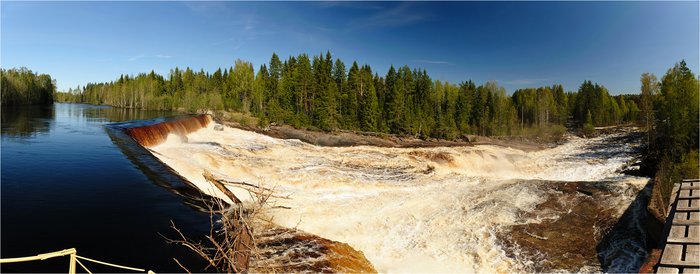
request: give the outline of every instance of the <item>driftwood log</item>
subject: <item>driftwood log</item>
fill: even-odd
[[[243,215],[242,210],[240,210],[236,216],[239,220],[236,222],[239,227],[238,229],[234,229],[235,235],[234,234],[233,255],[234,269],[240,273],[247,273],[249,268],[249,263],[252,249],[254,248],[254,242],[252,232],[252,230],[245,221]],[[204,172],[203,175],[206,180],[211,183],[233,201],[239,209],[242,209],[242,202],[218,179],[214,178],[212,174],[208,172]]]

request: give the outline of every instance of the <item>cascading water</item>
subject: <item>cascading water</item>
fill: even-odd
[[[126,129],[127,134],[144,147],[150,147],[164,142],[169,135],[174,134],[183,138],[185,138],[189,132],[190,133],[205,127],[212,121],[211,117],[208,115],[200,115],[193,117],[189,117],[172,120],[146,126],[130,128]]]
[[[648,179],[621,175],[618,171],[634,156],[634,142],[606,145],[614,136],[586,139],[571,137],[566,144],[536,152],[526,152],[514,149],[493,146],[421,148],[383,148],[367,146],[347,147],[320,147],[293,140],[282,140],[242,130],[226,127],[221,131],[214,130],[214,123],[203,123],[197,118],[202,129],[173,127],[178,134],[167,134],[158,127],[147,130],[148,134],[132,130],[130,135],[144,145],[159,159],[206,193],[220,197],[225,197],[201,176],[206,171],[223,180],[251,183],[274,189],[277,195],[290,198],[274,200],[275,204],[289,208],[269,211],[275,223],[285,227],[292,227],[330,239],[346,243],[363,252],[380,272],[482,272],[553,271],[558,269],[536,268],[529,251],[517,244],[505,246],[503,236],[518,226],[543,223],[567,217],[572,211],[542,210],[537,208],[557,199],[561,191],[551,188],[553,183],[571,181],[606,182],[602,194],[579,198],[616,219],[620,217]],[[242,200],[249,196],[245,190],[231,187],[232,192]],[[597,270],[586,264],[563,269],[568,270]],[[595,234],[610,227],[594,225],[590,230]],[[563,199],[558,205],[576,207]]]

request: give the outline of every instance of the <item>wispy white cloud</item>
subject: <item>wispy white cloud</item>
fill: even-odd
[[[418,59],[416,60],[411,60],[412,62],[417,63],[434,64],[441,64],[449,65],[453,64],[447,61],[433,60]]]
[[[384,27],[396,27],[408,25],[422,21],[430,18],[430,14],[428,14],[415,8],[416,4],[413,2],[404,2],[391,8],[380,11],[369,17],[363,18],[350,22],[350,27],[373,27],[377,28]]]
[[[166,55],[158,54],[154,56],[157,58],[165,59],[169,59],[173,57],[170,55]]]
[[[135,61],[143,58],[147,56],[144,54],[138,54],[140,55],[133,56],[128,58],[128,61]]]

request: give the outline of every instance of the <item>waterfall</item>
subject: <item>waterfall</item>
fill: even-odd
[[[146,126],[126,129],[127,134],[144,147],[149,147],[157,145],[165,141],[170,133],[177,135],[181,138],[186,139],[186,135],[199,129],[206,127],[212,120],[211,115],[197,115],[199,116],[188,117],[164,122]]]

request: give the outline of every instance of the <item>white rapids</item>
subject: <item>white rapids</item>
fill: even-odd
[[[541,220],[521,218],[522,212],[530,212],[545,199],[541,190],[529,184],[526,180],[581,181],[610,181],[621,189],[630,188],[641,189],[647,179],[621,175],[619,171],[632,157],[633,144],[625,144],[596,150],[596,144],[605,144],[605,137],[583,139],[571,136],[565,144],[549,149],[533,152],[495,146],[423,148],[384,148],[367,146],[345,147],[320,147],[293,140],[282,140],[251,132],[228,127],[216,132],[213,121],[209,126],[189,134],[186,141],[173,135],[165,143],[149,148],[155,156],[204,191],[222,198],[222,194],[207,183],[202,175],[205,170],[222,179],[255,184],[275,189],[275,195],[291,197],[275,202],[291,208],[271,211],[274,222],[285,227],[293,227],[333,240],[347,243],[364,254],[380,272],[509,272],[526,270],[528,263],[508,257],[496,237],[497,232],[512,225],[541,222]],[[619,202],[620,216],[634,198],[634,193],[620,192]],[[249,195],[241,189],[230,188],[241,199]]]

